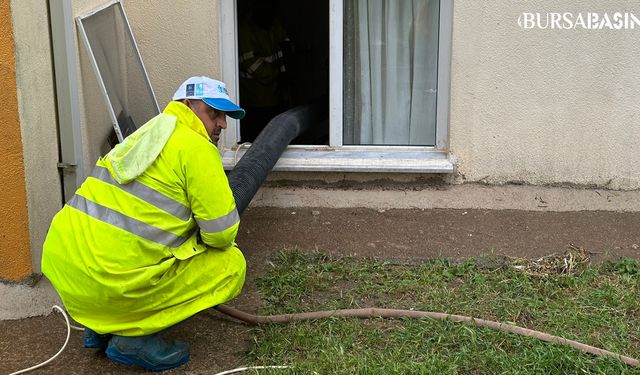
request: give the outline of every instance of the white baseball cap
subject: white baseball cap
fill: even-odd
[[[183,82],[174,95],[172,100],[193,99],[201,100],[210,106],[218,110],[223,111],[229,116],[235,119],[242,119],[245,115],[245,111],[230,100],[229,96],[224,83],[204,76],[196,76],[190,78]]]

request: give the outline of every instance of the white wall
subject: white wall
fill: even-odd
[[[504,1],[500,0],[474,1],[457,0],[454,5],[451,117],[451,150],[457,158],[461,181],[483,181],[491,183],[502,183],[516,181],[537,184],[552,184],[565,183],[602,186],[617,189],[640,189],[640,56],[640,27],[633,30],[522,30],[516,22],[522,12],[633,12],[640,17],[640,4],[635,0],[616,0],[607,2],[592,0],[576,2],[569,0]]]
[[[61,206],[61,196],[60,181],[57,168],[58,154],[55,101],[50,41],[47,26],[49,22],[46,1],[40,0],[11,0],[16,56],[16,74],[21,131],[23,149],[29,223],[29,238],[31,246],[33,272],[39,272],[42,247],[50,221]]]
[[[218,1],[202,0],[177,0],[160,2],[156,0],[125,0],[123,4],[128,17],[144,63],[161,110],[165,107],[180,84],[190,76],[203,75],[214,78],[220,76],[218,49],[219,35],[219,25]]]

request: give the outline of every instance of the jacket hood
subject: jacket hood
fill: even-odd
[[[196,116],[190,108],[180,102],[172,101],[167,106],[163,112],[150,120],[116,146],[104,157],[107,167],[116,181],[121,184],[127,184],[141,175],[156,159],[164,147],[178,123],[186,126],[210,141],[211,140],[202,121]]]
[[[121,184],[127,184],[142,174],[155,160],[162,150],[175,128],[176,120],[174,116],[168,115],[163,113],[158,115],[146,123],[118,144],[104,157],[107,167],[116,181]]]

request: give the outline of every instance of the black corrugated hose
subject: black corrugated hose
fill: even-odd
[[[274,117],[257,137],[251,146],[227,176],[235,199],[237,211],[240,215],[248,205],[284,151],[292,140],[309,130],[314,126],[320,126],[320,123],[328,118],[328,97],[325,96],[307,105],[295,107]]]

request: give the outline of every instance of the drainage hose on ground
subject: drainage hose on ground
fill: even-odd
[[[458,322],[469,322],[481,327],[484,327],[499,331],[513,333],[538,339],[549,342],[561,344],[598,356],[610,356],[616,358],[630,366],[640,367],[640,362],[636,359],[561,337],[504,323],[458,315],[435,312],[374,308],[331,310],[319,311],[304,313],[275,315],[267,316],[249,314],[223,304],[215,307],[220,312],[251,325],[256,325],[270,323],[286,323],[305,320],[313,320],[331,317],[353,317],[366,319],[373,318],[387,318],[391,319],[406,318],[415,318],[419,319],[428,318]]]
[[[312,104],[294,108],[277,116],[271,120],[236,166],[229,174],[229,182],[236,201],[236,205],[239,215],[243,212],[289,143],[304,132],[326,119],[328,115],[328,102],[324,98]],[[640,361],[609,351],[557,336],[508,324],[464,316],[434,312],[372,308],[319,311],[306,313],[265,316],[249,314],[223,304],[215,307],[218,311],[249,324],[282,323],[305,320],[310,320],[333,317],[382,318],[429,318],[459,322],[470,322],[482,327],[536,338],[544,341],[562,344],[598,356],[612,356],[631,366],[640,367]]]

